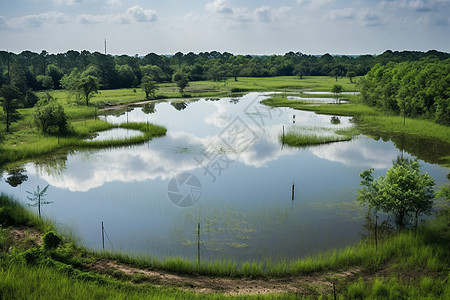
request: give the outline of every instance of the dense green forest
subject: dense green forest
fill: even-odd
[[[450,125],[450,59],[441,61],[433,58],[428,58],[417,61],[413,61],[397,63],[389,63],[385,65],[378,64],[370,70],[360,83],[363,100],[367,105],[379,107],[389,111],[409,117],[426,117],[432,119],[437,123],[446,125]]]
[[[123,55],[117,56],[107,55],[97,52],[81,51],[81,52],[70,50],[65,53],[51,54],[43,50],[40,54],[28,51],[24,51],[19,54],[0,51],[0,85],[10,83],[18,87],[23,94],[30,90],[62,89],[60,81],[64,75],[68,75],[75,70],[99,78],[100,89],[112,89],[138,87],[143,77],[148,76],[158,83],[172,81],[172,75],[181,68],[190,81],[207,80],[219,81],[226,78],[251,77],[290,76],[320,76],[347,77],[363,76],[376,64],[384,65],[391,62],[416,61],[428,56],[441,60],[450,58],[450,54],[436,51],[430,51],[426,53],[409,51],[399,52],[388,51],[378,56],[369,55],[353,56],[334,56],[327,54],[319,56],[290,52],[283,55],[260,56],[242,55],[235,55],[226,52],[222,53],[215,51],[196,54],[191,52],[186,54],[179,52],[171,56],[149,53],[143,57]]]

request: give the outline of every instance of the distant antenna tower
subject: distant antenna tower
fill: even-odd
[[[107,53],[107,44],[106,37],[104,42],[105,52],[105,56]]]

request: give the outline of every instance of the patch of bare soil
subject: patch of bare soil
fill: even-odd
[[[13,227],[10,231],[10,235],[14,242],[20,244],[27,243],[25,242],[30,241],[36,246],[41,246],[42,244],[42,238],[41,240],[42,235],[40,232],[35,229],[27,227]]]
[[[120,271],[127,275],[141,274],[148,277],[149,281],[158,286],[165,286],[176,287],[188,291],[199,293],[221,293],[231,295],[253,295],[260,294],[291,293],[302,295],[321,293],[331,293],[333,290],[333,285],[330,278],[337,277],[343,277],[347,278],[352,277],[360,273],[360,269],[349,270],[339,273],[320,274],[304,276],[296,276],[284,278],[256,279],[236,279],[202,276],[173,274],[165,271],[142,269],[131,267],[124,264],[106,260],[101,260],[92,264],[89,268],[94,271],[100,272],[105,271]]]

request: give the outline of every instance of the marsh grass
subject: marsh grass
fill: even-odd
[[[450,143],[450,129],[446,126],[437,124],[429,120],[406,118],[405,127],[403,124],[403,116],[398,116],[386,115],[375,108],[360,104],[345,104],[337,105],[333,104],[313,105],[304,102],[277,97],[271,97],[260,102],[271,107],[288,107],[301,110],[312,111],[322,114],[349,116],[355,117],[356,123],[363,128],[367,127],[374,131],[397,133],[402,133],[419,137],[425,137],[434,138],[444,142]]]
[[[0,157],[0,163],[9,163],[45,155],[59,151],[63,151],[73,149],[87,149],[91,148],[98,149],[102,148],[124,146],[138,144],[148,141],[155,137],[163,136],[166,132],[165,128],[160,126],[148,123],[124,123],[117,125],[111,124],[105,121],[90,119],[88,120],[72,122],[70,132],[66,135],[61,137],[50,135],[44,135],[31,130],[27,132],[21,132],[16,134],[14,138],[10,138],[8,142],[3,146],[2,153]],[[113,128],[125,128],[138,130],[145,133],[141,136],[132,137],[123,139],[116,139],[100,141],[88,141],[87,138],[95,136],[95,132],[108,130]]]
[[[342,141],[347,141],[351,140],[352,136],[329,135],[300,134],[292,132],[288,132],[284,137],[280,136],[281,143],[291,146],[296,147],[300,147],[316,145],[324,144]]]

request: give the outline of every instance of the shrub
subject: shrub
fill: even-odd
[[[26,252],[21,253],[21,257],[23,257],[28,264],[36,264],[41,261],[42,256],[40,255],[42,254],[40,249],[36,248],[31,248],[25,251]]]
[[[14,224],[14,219],[12,215],[13,211],[12,210],[10,207],[0,207],[0,224],[4,226],[4,227],[13,226]]]
[[[60,237],[55,233],[52,231],[48,231],[43,237],[43,248],[46,250],[54,249],[58,247],[61,243],[62,241]]]

